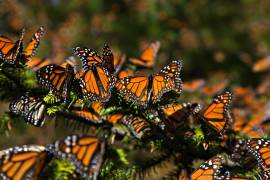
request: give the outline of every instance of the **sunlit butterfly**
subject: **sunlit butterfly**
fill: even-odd
[[[99,102],[92,102],[90,107],[89,108],[76,106],[72,106],[71,109],[72,113],[73,113],[77,116],[91,122],[96,123],[102,123],[101,112],[104,108],[103,104]]]
[[[72,164],[75,168],[75,170],[83,176],[88,178],[89,179],[96,179],[99,174],[100,170],[102,167],[104,161],[104,157],[106,148],[106,145],[105,140],[96,138],[97,137],[85,136],[81,136],[73,135],[71,136],[67,136],[65,139],[57,141],[49,146],[49,150],[58,158],[62,159],[66,159],[72,163]]]
[[[84,48],[76,47],[78,48],[74,48],[74,50],[75,54],[79,56],[83,64],[84,72],[80,77],[80,85],[82,89],[83,97],[90,100],[104,102],[108,101],[111,95],[111,90],[114,86],[115,82],[115,78],[113,74],[110,73],[110,69],[109,71],[106,66],[108,66],[98,54],[94,51],[88,48]]]
[[[57,65],[48,65],[38,70],[36,74],[38,80],[41,85],[50,89],[54,95],[58,96],[59,97],[63,97],[66,101],[69,97],[70,89],[75,76],[74,72],[74,68],[71,65],[67,64],[65,68]]]
[[[44,32],[44,28],[42,25],[36,32],[31,39],[27,46],[23,51],[23,57],[28,59],[32,57],[34,54],[35,56],[36,49],[38,48],[40,41],[41,36],[43,36]]]
[[[139,58],[134,58],[136,57],[129,58],[129,61],[134,64],[139,66],[147,68],[151,68],[153,67],[155,63],[155,59],[158,51],[160,47],[160,42],[158,41],[151,43],[143,52]]]
[[[23,146],[10,148],[5,150],[0,151],[0,175],[1,179],[10,179],[14,180],[27,179],[31,179],[36,180],[40,179],[40,175],[45,165],[50,161],[52,156],[51,155],[45,147],[36,145],[25,145]]]
[[[212,102],[203,112],[203,114],[198,113],[199,117],[200,118],[204,120],[208,125],[214,129],[214,130],[222,135],[225,131],[229,121],[228,114],[230,103],[231,105],[232,96],[231,92],[227,91],[222,94],[218,95]]]
[[[224,162],[224,158],[220,156],[216,156],[208,160],[191,174],[191,179],[194,180],[210,180],[219,179],[220,175],[220,170]]]
[[[9,107],[11,112],[12,112],[15,114],[23,116],[26,120],[26,122],[27,122],[35,126],[43,126],[43,125],[45,121],[46,108],[46,104],[43,102],[42,98],[31,97],[25,96],[23,96],[18,99],[11,102]]]
[[[206,82],[202,79],[196,79],[191,81],[185,82],[183,84],[183,90],[189,92],[194,92],[200,89],[204,86]]]
[[[121,70],[118,74],[118,79],[125,78],[126,77],[133,76],[134,75],[134,71],[130,69],[126,68],[128,69]]]
[[[261,165],[265,167],[266,168],[270,168],[270,140],[264,139],[248,139],[247,142],[247,144],[249,152],[253,154],[259,163]]]
[[[21,35],[20,39],[15,42],[14,42],[7,37],[3,36],[0,36],[0,58],[1,62],[6,62],[10,64],[14,64],[17,60],[19,53],[21,53],[22,49],[23,38],[24,34],[24,29]]]
[[[270,66],[270,56],[267,56],[267,57],[260,59],[257,61],[256,62],[253,66],[253,71],[256,72],[260,72],[264,71],[269,70]]]
[[[121,122],[126,125],[130,128],[132,133],[135,137],[140,139],[144,137],[148,136],[151,130],[150,124],[144,119],[140,117],[135,117],[131,115],[124,116]]]
[[[257,120],[258,117],[254,116],[253,118],[249,120],[246,110],[242,110],[237,108],[235,108],[231,111],[233,111],[234,123],[233,121],[232,128],[233,130],[242,134],[244,134],[251,138],[258,138],[263,136],[264,134],[264,132],[260,126],[260,121]]]
[[[104,121],[105,121],[111,124],[120,123],[122,122],[124,115],[121,113],[117,113],[115,114],[111,114],[103,116]]]
[[[174,90],[177,92],[181,92],[182,86],[182,82],[180,78],[180,72],[182,65],[181,61],[174,60],[170,64],[166,66],[158,73],[153,75],[145,76],[132,76],[123,78],[118,80],[116,84],[116,87],[119,92],[124,95],[126,99],[130,100],[143,106],[147,106],[149,102],[156,103],[161,97],[165,93]]]
[[[38,46],[40,41],[40,37],[44,34],[44,28],[42,27],[41,26],[33,36],[29,43],[23,51],[23,43],[24,31],[23,29],[22,34],[19,40],[15,42],[14,42],[7,37],[3,36],[0,36],[0,61],[10,63],[8,64],[13,64],[17,63],[18,59],[22,58],[23,59],[29,59],[34,55],[36,50]]]
[[[27,68],[32,69],[30,70],[36,71],[43,67],[48,65],[52,63],[50,60],[44,58],[44,59],[39,58],[35,56],[33,57],[28,61],[26,63]]]
[[[212,96],[217,94],[218,93],[219,93],[224,90],[225,86],[226,87],[228,83],[228,81],[220,81],[220,82],[213,84],[209,85],[209,84],[203,87],[202,90],[203,93],[208,96]]]

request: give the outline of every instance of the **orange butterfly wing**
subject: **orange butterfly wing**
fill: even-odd
[[[134,101],[139,104],[143,106],[146,106],[150,99],[151,91],[150,89],[149,91],[149,80],[147,76],[133,76],[135,77],[130,76],[132,77],[127,77],[119,80],[117,81],[116,86],[117,90],[124,95],[126,99]]]
[[[212,180],[216,179],[217,176],[218,178],[218,172],[221,167],[224,160],[222,157],[218,156],[216,156],[207,161],[196,170],[192,173],[191,178],[193,180]]]
[[[153,103],[157,102],[161,97],[164,93],[168,92],[174,88],[174,83],[173,79],[167,77],[162,75],[157,75],[153,77],[152,88],[153,88],[152,93],[152,99]]]
[[[34,71],[36,71],[43,67],[48,65],[52,63],[47,59],[41,59],[37,57],[33,56],[35,57],[33,57],[29,60],[26,62],[26,66],[30,69]]]
[[[120,79],[126,77],[133,76],[134,75],[134,71],[130,69],[123,69],[125,70],[121,70],[118,75],[119,80]]]
[[[259,139],[253,138],[255,139],[249,139],[247,144],[249,152],[250,152],[256,157],[257,161],[261,164],[266,168],[270,168],[270,141],[266,139]]]
[[[69,160],[73,165],[74,166],[76,171],[80,173],[81,173],[81,175],[86,177],[89,179],[96,179],[99,173],[104,161],[104,157],[106,145],[104,140],[89,136],[80,136],[72,135],[74,136],[69,136],[62,140],[56,142],[49,147],[56,157]]]
[[[42,86],[49,87],[52,92],[57,96],[61,96],[67,99],[69,95],[70,86],[74,78],[74,72],[73,67],[69,65],[65,68],[55,65],[49,65],[40,69],[36,74],[37,78]]]
[[[92,102],[90,107],[88,110],[87,108],[75,107],[72,108],[72,112],[79,117],[80,117],[87,120],[88,121],[90,121],[94,123],[102,123],[101,114],[100,114],[101,112],[104,108],[103,104],[99,102]]]
[[[83,47],[85,48],[77,47],[73,49],[75,55],[79,56],[80,60],[81,59],[83,66],[84,70],[87,71],[89,67],[90,66],[94,64],[101,63],[102,63],[102,58],[93,50],[89,48]]]
[[[43,36],[44,32],[44,28],[42,25],[33,36],[30,41],[29,43],[23,52],[23,56],[28,59],[29,59],[34,55],[36,50],[38,47],[40,42],[40,38]]]
[[[136,138],[140,139],[146,136],[151,131],[150,126],[150,124],[144,119],[140,117],[135,117],[131,115],[127,116],[126,116],[122,119],[122,123],[126,125],[131,129],[132,133]]]
[[[226,92],[216,97],[213,101],[208,107],[205,111],[203,115],[204,119],[208,124],[209,125],[218,132],[218,133],[223,134],[228,121],[228,119],[227,115],[229,106],[231,102],[232,96],[233,95],[229,92]]]
[[[165,76],[165,80],[169,85],[169,87],[171,83],[173,84],[173,88],[172,89],[179,93],[182,91],[182,81],[180,77],[180,72],[182,68],[182,61],[178,60],[174,60],[168,65],[163,67],[160,72],[159,75],[161,75]]]
[[[8,38],[4,36],[0,36],[0,61],[6,62],[10,64],[14,64],[17,60],[17,56],[18,56],[22,49],[22,43],[24,35],[24,29],[21,34],[21,35],[20,39],[16,42],[15,43],[11,40]]]
[[[108,101],[111,95],[111,90],[114,86],[115,82],[115,78],[113,74],[112,76],[107,69],[100,65],[95,65],[97,66],[93,66],[86,71],[84,73],[80,79],[80,86],[81,86],[84,98],[96,101],[104,102]]]
[[[136,65],[148,68],[152,68],[153,67],[155,63],[155,59],[158,51],[160,47],[160,42],[158,41],[155,42],[150,44],[148,48],[147,47],[141,55],[140,58],[129,58],[130,62]]]
[[[112,114],[105,116],[105,120],[110,123],[112,124],[119,123],[120,123],[122,119],[124,116],[123,114],[119,113],[115,114]]]
[[[44,165],[49,161],[51,157],[48,154],[47,150],[42,146],[33,145],[29,146],[23,145],[25,146],[20,147],[16,147],[1,151],[0,152],[1,155],[0,160],[0,177],[4,179],[6,178],[14,180],[26,179],[30,178],[31,179],[38,180],[40,174],[43,169]]]
[[[204,86],[206,82],[202,79],[197,79],[193,80],[186,82],[183,83],[183,90],[187,91],[188,92],[194,92],[198,90]]]

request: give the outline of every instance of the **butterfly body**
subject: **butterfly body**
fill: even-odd
[[[93,65],[89,66],[80,79],[80,85],[82,89],[83,95],[85,99],[90,99],[96,101],[104,102],[108,101],[111,95],[111,89],[113,88],[115,80],[114,76],[109,73],[109,71],[100,64],[95,64],[97,65]]]
[[[83,65],[84,72],[80,78],[80,85],[82,89],[83,97],[90,100],[104,102],[108,101],[111,95],[111,90],[114,86],[115,82],[114,70],[115,72],[113,54],[106,44],[103,49],[103,56],[101,57],[93,50],[89,48],[83,48],[77,47],[73,49],[75,54],[80,57]]]

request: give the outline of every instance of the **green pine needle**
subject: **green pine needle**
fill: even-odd
[[[119,157],[119,159],[123,164],[128,165],[129,163],[127,159],[127,155],[125,151],[121,148],[117,148],[116,151]]]
[[[192,139],[195,143],[197,146],[203,142],[205,138],[203,131],[202,131],[200,126],[196,126],[194,131],[195,133],[192,137]]]
[[[49,92],[49,94],[44,97],[43,100],[48,104],[53,104],[59,101],[59,99],[55,96],[51,93],[53,92]]]
[[[47,108],[47,111],[48,115],[52,115],[56,113],[61,110],[62,110],[62,108],[58,106],[54,106]]]
[[[74,167],[71,165],[69,161],[65,160],[53,160],[52,163],[51,162],[54,171],[53,172],[53,180],[66,180],[75,179],[77,178],[76,175]]]

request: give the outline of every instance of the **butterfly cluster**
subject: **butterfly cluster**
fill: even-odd
[[[26,145],[15,147],[0,151],[0,175],[1,179],[41,179],[40,174],[53,158],[70,160],[75,167],[77,172],[81,174],[82,177],[86,177],[88,179],[96,179],[104,162],[105,158],[106,143],[104,139],[100,139],[95,137],[87,136],[83,136],[74,135],[70,136],[66,136],[63,140],[59,140],[47,146],[33,145]]]
[[[109,146],[112,150],[115,141],[120,141],[127,137],[139,143],[148,142],[159,143],[160,151],[166,154],[174,154],[174,160],[177,164],[178,169],[183,169],[177,172],[177,178],[182,179],[246,179],[238,177],[230,168],[230,160],[235,167],[243,159],[250,156],[254,157],[257,161],[253,166],[258,166],[263,178],[268,179],[270,172],[270,152],[268,140],[261,139],[265,131],[256,129],[255,125],[251,123],[244,124],[245,115],[241,114],[241,106],[231,109],[233,94],[238,98],[243,96],[244,104],[251,104],[245,90],[234,88],[233,92],[223,89],[227,86],[225,81],[216,86],[206,86],[204,80],[198,80],[183,84],[181,70],[184,63],[180,60],[172,60],[157,72],[153,73],[142,74],[142,70],[153,70],[156,64],[157,53],[160,47],[160,42],[153,42],[137,57],[128,58],[126,54],[118,55],[106,43],[100,53],[88,47],[73,47],[73,56],[61,63],[56,63],[49,59],[41,59],[34,56],[44,30],[41,26],[33,36],[27,47],[23,50],[23,32],[20,39],[15,42],[4,36],[0,36],[0,59],[4,66],[15,69],[20,68],[29,70],[33,72],[38,83],[38,91],[31,89],[27,92],[23,92],[11,102],[9,107],[11,114],[23,117],[27,123],[39,127],[44,125],[46,119],[50,119],[63,117],[71,121],[81,123],[85,126],[90,127],[96,136],[69,136],[47,146],[27,145],[6,150],[0,152],[0,175],[5,179],[15,179],[28,178],[37,179],[45,167],[52,158],[66,159],[72,164],[80,175],[89,179],[96,179],[106,159],[113,159],[107,151]],[[200,102],[181,102],[181,95],[182,89],[188,92],[193,92],[199,89],[206,95],[215,95],[211,102],[203,108]],[[202,165],[190,169],[191,160],[188,155],[202,160]],[[190,150],[197,146],[207,156],[203,157]],[[248,139],[237,142],[239,138],[244,136],[253,137],[254,133],[258,139]],[[220,155],[215,151],[226,151],[228,156]],[[45,100],[52,96],[56,100],[52,102]],[[51,109],[57,107],[55,113],[49,113]],[[119,124],[125,128],[118,128]]]

